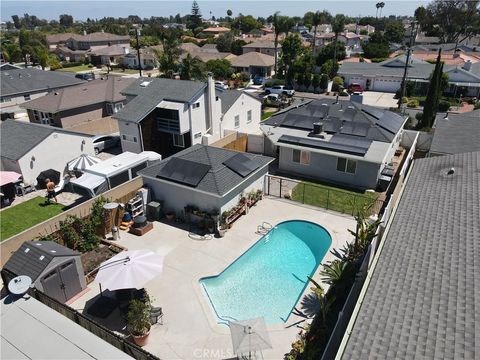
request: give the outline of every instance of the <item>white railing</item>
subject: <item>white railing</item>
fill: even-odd
[[[413,159],[416,148],[417,143],[418,141],[419,133],[417,132],[407,155],[405,159],[405,161],[402,167],[399,175],[401,176],[405,175],[412,159]]]

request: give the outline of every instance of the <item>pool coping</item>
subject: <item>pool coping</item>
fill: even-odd
[[[207,319],[211,330],[219,334],[231,334],[228,325],[221,325],[216,317],[216,311],[206,290],[200,282],[201,279],[205,278],[218,276],[258,242],[265,234],[260,234],[254,233],[258,236],[254,242],[248,244],[243,248],[241,253],[235,257],[230,261],[224,260],[225,263],[221,269],[215,272],[210,270],[208,273],[205,271],[198,272],[193,278],[191,282],[195,293],[202,309]],[[294,312],[305,296],[311,293],[310,286],[307,284],[295,303],[292,310],[288,316],[287,321],[282,324],[267,324],[268,331],[282,331],[293,326],[302,324],[307,325],[309,320],[313,320],[315,318],[306,318],[296,314]],[[329,262],[331,260],[324,260],[338,242],[337,234],[328,226],[322,225],[310,220],[300,219],[282,221],[275,225],[285,222],[298,220],[312,223],[325,229],[331,237],[332,241],[321,262],[319,263],[311,277],[312,279],[321,284],[325,292],[328,290],[328,284],[323,283],[318,272],[321,266]]]

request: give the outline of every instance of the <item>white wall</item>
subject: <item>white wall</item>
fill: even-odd
[[[40,172],[49,169],[53,169],[59,171],[63,176],[67,163],[84,153],[90,155],[94,155],[94,149],[91,137],[87,136],[64,133],[58,133],[53,133],[43,141],[32,149],[19,160],[20,169],[25,181],[31,183],[35,181]],[[85,139],[85,146],[81,143]],[[35,160],[33,162],[31,157],[34,156]]]
[[[204,136],[207,129],[206,126],[206,119],[208,108],[207,110],[206,99],[204,93],[203,93],[191,102],[192,104],[200,102],[200,107],[194,109],[191,105],[186,112],[188,113],[190,124],[191,137],[192,145],[199,144],[203,141],[201,136],[195,139],[195,134],[199,132]]]
[[[249,134],[260,133],[261,111],[261,102],[249,95],[242,94],[226,113],[224,114],[221,126],[222,126],[222,137],[226,135],[225,130],[233,130]],[[235,129],[234,120],[236,115],[240,115],[240,126]],[[247,124],[247,113],[250,109],[252,112],[252,121]]]
[[[4,98],[10,98],[10,101],[4,102],[0,104],[0,109],[2,109],[2,113],[7,113],[11,112],[17,114],[27,114],[27,110],[19,107],[19,105],[20,105],[28,101],[39,98],[46,95],[47,94],[46,90],[45,92],[41,92],[32,94],[30,94],[30,100],[25,100],[24,95],[13,97],[4,96]]]
[[[138,125],[134,123],[125,121],[118,120],[119,131],[121,138],[121,146],[123,152],[127,151],[135,153],[139,153],[142,151],[141,144],[141,139]],[[136,138],[136,142],[134,141]]]

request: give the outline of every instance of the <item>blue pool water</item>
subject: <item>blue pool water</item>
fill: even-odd
[[[200,279],[217,317],[219,323],[224,323],[229,320],[243,320],[263,316],[268,324],[285,323],[308,283],[307,276],[311,276],[315,271],[331,245],[331,236],[324,228],[311,222],[294,220],[280,223],[217,276]]]

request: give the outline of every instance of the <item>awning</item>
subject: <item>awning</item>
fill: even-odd
[[[80,186],[86,188],[90,189],[94,189],[106,181],[106,178],[98,175],[87,173],[80,177],[71,181],[72,184]]]
[[[184,106],[184,104],[183,103],[173,102],[162,100],[157,106],[157,108],[169,109],[174,110],[182,110]]]

